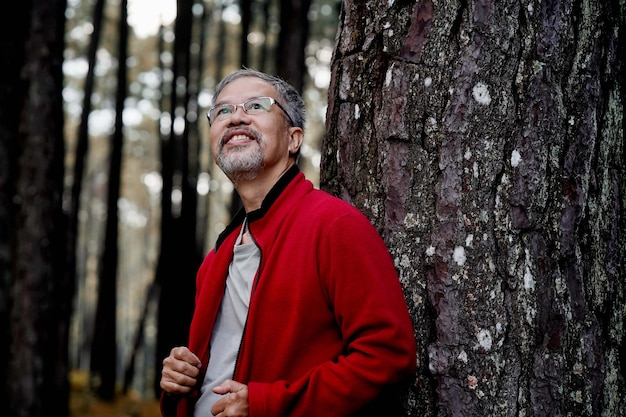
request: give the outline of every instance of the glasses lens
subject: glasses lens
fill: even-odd
[[[225,104],[224,104],[216,106],[209,111],[209,117],[211,121],[216,121],[214,120],[220,119],[229,115],[234,112],[233,105]]]
[[[261,97],[259,98],[255,98],[248,101],[244,103],[244,107],[245,111],[249,114],[255,114],[264,113],[269,111],[272,104],[271,98],[267,97]]]

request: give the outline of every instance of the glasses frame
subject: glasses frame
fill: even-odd
[[[215,122],[216,116],[212,120],[211,113],[218,108],[226,107],[230,107],[233,111],[227,116],[231,116],[236,112],[238,107],[241,107],[243,111],[247,114],[254,114],[256,113],[250,113],[246,109],[246,105],[252,101],[263,99],[268,99],[270,102],[270,108],[266,111],[264,111],[255,114],[259,114],[270,112],[271,106],[274,104],[282,110],[287,117],[291,125],[294,126],[294,123],[291,117],[284,107],[275,99],[273,97],[265,96],[255,97],[251,98],[240,104],[222,103],[212,107],[207,111],[206,115],[210,126]]]

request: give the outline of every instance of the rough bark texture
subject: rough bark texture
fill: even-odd
[[[15,194],[15,179],[18,173],[16,161],[19,124],[18,121],[26,90],[26,86],[20,76],[24,60],[24,46],[29,30],[30,10],[24,2],[15,5],[12,13],[0,14],[0,62],[4,62],[0,69],[0,404],[8,404],[8,386],[7,382],[11,336],[10,328],[11,318],[11,287],[14,280],[13,267],[13,246],[15,231],[15,208],[13,201]],[[15,23],[15,27],[9,23]]]
[[[332,70],[326,136],[322,150],[321,187],[349,201],[366,213],[385,239],[394,258],[414,321],[419,350],[416,380],[405,398],[406,416],[626,416],[624,319],[626,315],[624,283],[626,248],[624,141],[624,1],[400,1],[346,0],[343,5]]]
[[[10,210],[13,217],[10,239],[10,313],[8,354],[1,359],[7,363],[6,380],[7,390],[2,415],[35,417],[51,414],[62,416],[68,415],[69,391],[67,349],[71,296],[64,269],[66,242],[66,221],[62,211],[64,160],[62,86],[62,67],[65,0],[57,0],[29,5],[29,9],[20,8],[18,24],[27,19],[23,58],[19,79],[11,79],[20,86],[18,91],[23,94],[11,104],[19,109],[18,127],[10,148],[11,167],[14,186]]]

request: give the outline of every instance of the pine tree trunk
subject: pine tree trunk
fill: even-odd
[[[626,245],[624,143],[624,44],[625,2],[477,1],[360,1],[344,0],[333,63],[327,118],[328,133],[322,149],[321,186],[347,200],[366,213],[384,237],[395,260],[414,322],[419,349],[417,377],[405,400],[406,416],[626,416],[624,379],[626,354],[624,337]]]
[[[156,279],[159,285],[157,346],[155,358],[156,375],[160,375],[163,360],[173,347],[186,344],[194,305],[195,275],[202,259],[196,250],[197,194],[195,188],[199,168],[195,156],[190,164],[190,124],[186,113],[190,105],[190,90],[192,27],[194,23],[192,10],[194,2],[190,0],[178,0],[178,16],[176,22],[174,51],[173,78],[179,86],[172,89],[169,99],[169,108],[172,125],[180,115],[180,110],[184,109],[184,128],[180,131],[172,129],[166,139],[162,139],[162,176],[164,180],[164,187],[162,193],[162,219],[161,242]],[[175,189],[181,191],[181,201],[174,203],[172,199],[172,193]],[[155,395],[160,395],[159,378],[155,378]],[[192,146],[199,146],[196,142]]]
[[[95,322],[95,333],[92,343],[91,366],[92,376],[98,378],[97,393],[103,399],[109,401],[115,399],[117,379],[117,292],[119,248],[118,242],[119,230],[119,220],[118,203],[121,191],[122,160],[124,139],[123,122],[122,118],[127,94],[127,68],[125,64],[128,57],[128,43],[129,29],[127,19],[127,0],[120,0],[118,51],[117,88],[115,100],[115,116],[114,130],[111,140],[111,151],[109,163],[107,201],[107,217],[105,227],[105,241],[99,264],[98,293]]]
[[[2,274],[2,279],[9,278],[9,297],[10,319],[8,329],[3,327],[9,336],[8,354],[1,359],[7,363],[6,369],[7,401],[3,403],[3,415],[36,417],[50,414],[68,416],[69,391],[67,347],[69,322],[72,299],[71,284],[64,273],[66,254],[66,219],[62,210],[64,159],[62,90],[63,86],[62,70],[65,0],[33,3],[30,9],[21,7],[9,27],[16,28],[25,35],[21,60],[11,62],[21,66],[18,78],[10,78],[21,95],[15,96],[13,102],[0,104],[15,107],[19,128],[12,132],[10,151],[12,180],[15,188],[8,209],[13,218],[8,246],[4,241],[3,247],[9,249],[11,262],[9,275]]]
[[[304,83],[306,71],[305,58],[305,52],[309,33],[308,14],[311,3],[311,0],[280,0],[280,28],[281,26],[276,54],[276,61],[277,75],[284,79],[294,86],[301,93],[304,89]]]
[[[22,102],[26,93],[27,84],[20,78],[24,61],[24,46],[28,37],[31,10],[30,6],[23,2],[16,4],[11,14],[7,13],[0,14],[0,38],[2,42],[0,49],[0,62],[4,63],[0,68],[0,404],[8,404],[8,383],[7,374],[9,365],[11,309],[11,288],[13,280],[13,254],[15,230],[15,179],[18,174],[17,158],[19,122]]]

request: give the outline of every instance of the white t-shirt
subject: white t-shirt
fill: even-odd
[[[230,265],[224,294],[212,333],[210,345],[210,357],[206,374],[200,392],[200,396],[196,404],[194,412],[195,417],[211,417],[211,406],[222,396],[212,392],[212,388],[233,377],[234,369],[248,312],[252,284],[260,261],[260,251],[255,243],[240,244],[242,233],[235,244],[233,259]]]

